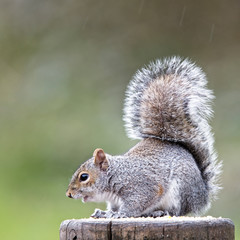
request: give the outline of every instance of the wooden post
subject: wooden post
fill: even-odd
[[[234,223],[229,219],[224,218],[202,217],[163,217],[161,218],[134,218],[112,219],[78,219],[66,220],[61,223],[60,230],[60,240],[85,240],[90,239],[103,240],[120,240],[124,239],[133,240],[131,239],[140,240],[147,240],[152,239],[156,240],[161,239],[187,239],[191,240],[195,239],[228,240],[234,240]]]

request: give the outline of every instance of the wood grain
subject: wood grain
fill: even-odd
[[[61,223],[60,230],[60,240],[85,240],[90,239],[103,240],[119,240],[117,239],[139,240],[143,239],[145,240],[152,239],[156,240],[161,239],[173,239],[171,240],[181,239],[192,240],[196,239],[222,240],[220,239],[229,240],[234,240],[234,223],[229,219],[224,218],[202,217],[163,217],[161,218],[134,218],[112,219],[78,219],[66,220]]]

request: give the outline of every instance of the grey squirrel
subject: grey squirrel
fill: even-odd
[[[210,206],[211,201],[215,198],[219,189],[218,179],[221,171],[221,163],[217,162],[217,157],[213,147],[213,137],[208,121],[212,114],[211,102],[214,97],[212,91],[206,88],[207,81],[205,75],[201,69],[187,59],[182,59],[178,56],[154,61],[137,72],[131,81],[126,92],[126,97],[124,109],[124,119],[128,137],[135,139],[141,139],[141,141],[123,155],[112,156],[99,149],[95,150],[92,157],[80,166],[73,175],[66,194],[68,197],[76,199],[82,198],[83,202],[93,201],[98,202],[107,201],[107,211],[96,209],[92,217],[99,218],[141,217],[146,216],[159,217],[168,214],[172,216],[180,216],[188,214],[199,215],[205,212]]]

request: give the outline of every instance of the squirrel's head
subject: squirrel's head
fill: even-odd
[[[81,165],[73,175],[67,190],[66,195],[67,196],[71,198],[77,199],[82,198],[83,203],[84,202],[89,201],[96,201],[94,202],[100,201],[99,196],[100,192],[99,191],[99,185],[104,185],[104,184],[102,180],[107,178],[103,176],[107,174],[106,173],[109,166],[109,162],[106,155],[102,149],[96,149],[93,154],[93,157]]]

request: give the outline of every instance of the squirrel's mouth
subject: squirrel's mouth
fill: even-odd
[[[88,201],[89,197],[90,196],[85,196],[83,197],[82,198],[83,203],[84,202],[88,202],[89,200]]]

